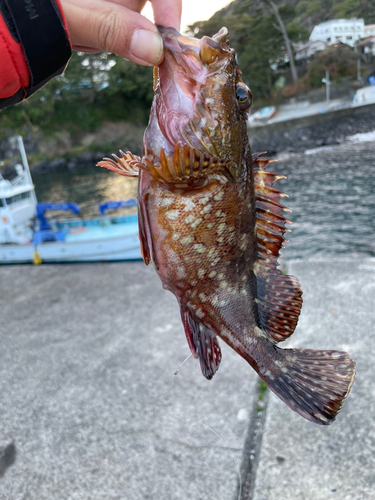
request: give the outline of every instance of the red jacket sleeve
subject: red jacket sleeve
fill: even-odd
[[[0,108],[16,103],[28,97],[53,77],[61,74],[64,70],[71,54],[70,42],[65,18],[59,0],[30,0],[26,1],[0,0]]]

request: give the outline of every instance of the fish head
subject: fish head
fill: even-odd
[[[251,92],[241,79],[241,73],[238,69],[234,50],[229,47],[228,30],[223,27],[213,38],[205,36],[200,40],[193,37],[182,35],[173,28],[158,27],[163,39],[165,56],[163,62],[154,71],[154,88],[155,94],[150,116],[150,121],[145,133],[144,152],[145,157],[157,164],[160,158],[159,154],[162,147],[167,155],[173,154],[174,147],[179,143],[195,149],[202,153],[239,163],[243,154],[244,144],[248,144],[246,125],[247,114],[252,102]]]

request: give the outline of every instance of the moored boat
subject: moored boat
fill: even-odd
[[[100,217],[88,221],[79,218],[62,220],[47,217],[45,213],[55,210],[70,210],[77,216],[81,210],[75,203],[38,203],[21,137],[18,141],[23,164],[15,165],[17,176],[11,181],[0,178],[0,264],[88,262],[135,260],[141,259],[138,231],[138,221],[136,213],[117,217],[110,217],[105,214],[108,209],[135,206],[136,200],[130,200],[109,202],[99,205]]]

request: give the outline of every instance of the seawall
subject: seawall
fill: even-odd
[[[375,130],[375,103],[356,107],[337,110],[269,124],[257,127],[253,126],[249,127],[249,136],[253,152],[266,151],[270,154],[275,154],[283,152],[298,152],[317,147],[339,144],[345,142],[346,137],[358,133],[363,133]]]

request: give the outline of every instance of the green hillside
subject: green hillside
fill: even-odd
[[[138,66],[112,54],[85,55],[75,53],[72,58],[64,75],[51,81],[26,102],[0,111],[0,140],[3,129],[40,130],[45,134],[58,134],[62,128],[75,137],[80,132],[97,130],[104,121],[129,121],[146,125],[152,98],[152,69]],[[280,56],[285,52],[285,44],[269,0],[235,0],[207,21],[195,23],[190,29],[199,38],[205,35],[213,36],[224,24],[229,29],[231,46],[235,48],[244,79],[252,88],[256,106],[275,98],[275,84],[279,76],[270,68],[273,63],[282,69],[283,63]],[[332,18],[351,17],[363,17],[366,24],[375,24],[375,0],[274,0],[292,42],[307,40],[312,29],[316,24]],[[321,78],[330,56],[330,73],[340,78],[355,72],[356,61],[348,54],[344,54],[346,63],[342,64],[335,60],[335,54],[329,54],[324,61],[317,61],[306,78],[301,82],[304,89],[321,84]],[[286,78],[288,78],[288,67],[284,62]]]
[[[352,17],[363,18],[366,24],[375,24],[375,0],[279,0],[275,0],[276,6],[288,6],[294,10],[296,21],[303,25],[310,32],[315,25],[328,20],[336,18],[350,18]],[[234,0],[231,4],[220,11],[213,16],[223,18],[242,13],[253,15],[257,13],[259,6],[264,12],[268,11],[266,3],[259,0]]]
[[[224,25],[229,28],[231,45],[235,48],[238,58],[239,64],[245,80],[251,86],[256,104],[275,95],[274,84],[278,77],[271,69],[271,64],[277,64],[280,70],[283,66],[280,55],[285,53],[285,44],[274,12],[268,0],[234,0],[233,2],[206,21],[194,23],[189,29],[198,37],[205,35],[211,36]],[[375,0],[312,0],[273,0],[285,25],[291,42],[307,41],[312,30],[315,25],[333,18],[348,18],[353,17],[364,18],[366,24],[375,24]],[[313,78],[305,77],[300,86],[305,90],[320,83],[326,69],[332,69],[337,78],[355,77],[355,64],[343,64],[347,70],[342,70],[343,66],[339,60],[335,64],[325,67],[324,62],[315,65]],[[350,54],[340,51],[340,55],[351,58]],[[286,70],[285,77],[290,76]],[[347,50],[353,52],[352,48]]]

